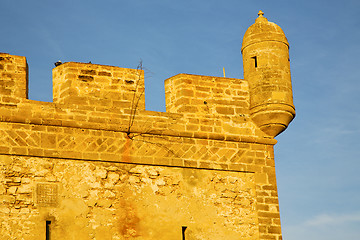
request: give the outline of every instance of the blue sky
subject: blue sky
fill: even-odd
[[[30,69],[30,99],[52,102],[52,82],[51,71],[55,61],[75,61],[135,68],[141,59],[146,70],[146,109],[165,112],[163,80],[171,76],[181,73],[222,76],[222,68],[226,67],[226,77],[243,78],[242,59],[240,52],[242,38],[247,28],[253,23],[260,8],[269,20],[281,26],[289,40],[293,89],[297,116],[288,129],[279,136],[275,151],[282,226],[284,239],[294,240],[307,239],[360,239],[360,166],[358,137],[360,133],[360,93],[360,60],[360,0],[335,1],[331,0],[304,1],[292,1],[188,0],[177,1],[163,0],[116,0],[91,1],[77,0],[48,1],[0,0],[1,37],[0,42],[0,51],[27,57]]]

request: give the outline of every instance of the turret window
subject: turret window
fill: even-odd
[[[257,56],[253,56],[255,57],[251,57],[252,61],[252,67],[253,65],[256,69],[258,66]]]

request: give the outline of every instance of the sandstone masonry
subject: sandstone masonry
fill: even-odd
[[[273,147],[276,142],[274,138],[286,128],[295,115],[292,99],[288,43],[280,27],[268,21],[261,11],[256,21],[245,33],[242,48],[244,67],[244,79],[239,79],[182,74],[169,78],[165,82],[167,112],[145,111],[144,84],[144,74],[142,70],[83,63],[67,62],[53,69],[53,103],[28,100],[28,70],[26,58],[0,52],[0,238],[4,240],[22,239],[27,240],[42,240],[74,239],[78,240],[137,239],[177,240],[224,239],[281,239],[281,233]]]

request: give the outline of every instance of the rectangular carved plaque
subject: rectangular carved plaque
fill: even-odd
[[[57,206],[58,202],[58,186],[57,184],[43,183],[38,183],[36,187],[36,202],[38,206],[49,207],[53,207]]]

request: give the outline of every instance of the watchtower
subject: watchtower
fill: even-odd
[[[289,44],[284,33],[280,27],[274,23],[270,22],[263,16],[263,12],[260,10],[259,15],[254,24],[249,27],[244,36],[241,50],[243,55],[244,77],[249,83],[250,101],[250,114],[252,119],[263,131],[271,136],[275,136],[284,131],[295,115],[295,109],[293,103],[290,70]]]

